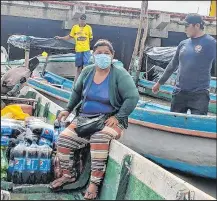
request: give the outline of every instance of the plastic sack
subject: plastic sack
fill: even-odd
[[[17,105],[9,105],[7,106],[1,110],[1,117],[8,116],[12,116],[13,119],[22,120],[26,119],[24,118],[31,116],[28,114],[23,112],[23,109],[22,111],[21,106]]]
[[[17,126],[17,124],[23,127],[25,127],[24,121],[20,120],[17,120],[9,118],[1,118],[1,124],[4,124],[2,125],[7,124],[16,124]]]
[[[40,124],[41,123],[45,123],[46,122],[46,118],[44,117],[39,117],[29,116],[31,117],[26,117],[24,121],[25,122],[25,126],[27,127],[32,124],[37,124],[35,123],[39,124],[38,123]]]
[[[24,126],[24,122],[22,122],[12,119],[1,119],[1,135],[4,136],[9,136],[13,138],[15,138],[22,133],[25,132],[26,128]]]
[[[145,49],[144,54],[149,58],[151,63],[153,62],[154,65],[158,65],[162,67],[163,64],[168,65],[168,64],[172,59],[175,54],[177,47],[149,47]]]

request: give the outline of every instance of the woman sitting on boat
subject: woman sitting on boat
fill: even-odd
[[[136,106],[139,99],[138,91],[129,73],[122,67],[113,66],[112,62],[114,55],[114,50],[112,44],[106,40],[99,40],[93,47],[94,64],[86,67],[82,71],[75,84],[66,110],[62,111],[58,116],[59,120],[67,118],[71,112],[75,109],[77,113],[76,117],[71,123],[60,135],[57,144],[57,156],[60,162],[60,167],[62,176],[51,183],[51,187],[54,189],[66,184],[75,182],[77,178],[77,174],[75,168],[74,154],[76,150],[86,147],[86,146],[90,142],[91,161],[91,173],[90,184],[84,196],[85,199],[94,199],[97,197],[98,187],[101,183],[105,173],[110,141],[113,139],[118,139],[122,135],[124,130],[128,127],[128,117]]]

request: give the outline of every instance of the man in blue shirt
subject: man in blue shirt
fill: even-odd
[[[161,85],[162,85],[167,81],[174,71],[178,70],[177,72],[176,85],[174,89],[173,94],[171,105],[171,112],[187,113],[188,109],[191,110],[191,114],[207,115],[208,111],[209,99],[209,88],[211,76],[211,71],[212,67],[216,67],[216,41],[212,36],[208,35],[203,32],[204,28],[204,22],[201,16],[197,14],[189,14],[185,19],[186,34],[190,38],[180,42],[180,43],[174,56],[170,63],[168,65],[164,73],[157,83],[152,88],[153,93],[157,93]]]

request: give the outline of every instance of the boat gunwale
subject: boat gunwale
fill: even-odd
[[[46,74],[47,75],[51,75],[62,80],[64,81],[62,82],[66,81],[67,82],[71,82],[69,83],[73,84],[73,81],[70,80],[61,76],[49,71],[47,71],[45,70],[44,78]],[[36,78],[29,78],[32,79],[38,79]]]
[[[140,79],[141,82],[149,82],[149,83],[154,85],[156,82],[147,80],[145,79]],[[145,86],[141,84],[147,84],[145,83],[139,83],[138,85],[141,87],[145,87],[151,90],[152,90],[152,87],[150,86]],[[171,94],[172,96],[172,93],[171,92],[160,89],[159,90],[158,94],[160,92],[167,94]],[[161,85],[165,88],[174,88],[174,86],[167,84]],[[214,98],[216,98],[216,94],[215,93],[211,93],[210,91],[210,95]],[[214,100],[215,99],[210,99],[210,102],[215,103],[216,103],[216,99]]]
[[[166,199],[172,200],[176,197],[175,192],[177,193],[178,192],[188,188],[190,191],[190,189],[194,191],[195,192],[195,200],[200,199],[197,196],[196,192],[197,192],[201,191],[196,187],[192,185],[180,178],[168,171],[151,161],[128,147],[120,142],[116,140],[112,140],[111,143],[110,147],[109,156],[115,161],[120,164],[122,164],[122,160],[123,156],[130,154],[132,157],[132,165],[130,169],[130,172],[132,176],[133,176],[157,193]],[[203,199],[209,199],[214,200],[216,199],[209,195],[202,191],[202,192],[200,193],[203,193],[199,195],[204,195]],[[114,152],[114,150],[120,150],[121,146],[123,149],[123,153],[119,152]],[[167,181],[166,184],[162,185],[162,181]],[[144,167],[148,168],[145,170],[145,175],[143,171]],[[156,180],[153,178],[159,179],[158,181],[154,181]]]
[[[143,104],[146,102],[142,103],[142,102],[138,104],[141,104],[137,106],[136,109],[147,111],[153,112],[156,113],[164,113],[168,115],[182,116],[185,117],[193,117],[198,118],[198,115],[190,114],[185,114],[172,112],[168,111],[169,112],[165,111],[160,111],[148,109],[146,109],[139,106]],[[47,85],[47,86],[52,88],[55,89],[60,90],[58,91],[66,92],[70,93],[71,92],[64,89],[58,88],[48,83],[44,83],[40,81],[33,78],[29,78],[28,80],[31,80],[37,82],[37,83]],[[45,90],[38,87],[34,86],[31,86],[33,84],[27,82],[27,86],[28,85],[35,88],[38,88],[38,90],[42,90],[42,91],[47,93],[53,97],[56,97],[57,99],[57,96],[55,96],[48,91],[45,91]],[[217,117],[214,116],[209,116],[211,115],[206,116],[204,115],[200,115],[200,118],[203,119],[212,119]],[[64,102],[68,102],[68,100],[60,98],[60,100],[63,100]],[[157,104],[155,105],[159,105],[161,104]]]
[[[58,100],[60,100],[64,102],[68,103],[68,100],[59,96],[56,96],[49,92],[45,90],[38,87],[34,86],[35,89],[41,92],[47,93],[46,94],[51,96],[57,99]],[[30,85],[29,83],[28,86],[32,87],[31,83]]]
[[[135,109],[141,110],[145,112],[146,111],[154,113],[162,113],[172,116],[179,116],[187,118],[192,117],[198,119],[216,119],[217,117],[215,116],[207,115],[203,115],[189,114],[179,113],[167,111],[161,111],[149,109],[147,109],[137,106]]]
[[[138,125],[154,129],[169,132],[172,134],[180,134],[188,136],[202,137],[205,138],[213,139],[217,139],[217,137],[216,133],[209,132],[205,132],[194,130],[180,128],[176,127],[172,127],[158,124],[148,122],[137,120],[130,118],[129,118],[128,122],[135,125]]]
[[[57,89],[60,91],[65,92],[63,93],[68,92],[70,93],[71,92],[61,88],[58,88],[49,83],[44,83],[41,81],[37,80],[34,78],[30,78],[28,79],[27,83],[28,85],[32,85],[32,84],[28,82],[29,81],[38,82],[36,83],[47,85],[47,86],[52,88]],[[35,85],[34,87],[36,87]]]

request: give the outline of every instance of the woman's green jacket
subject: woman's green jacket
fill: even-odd
[[[115,111],[114,116],[118,119],[119,123],[123,125],[124,128],[127,128],[128,124],[128,117],[135,108],[138,102],[139,98],[139,94],[134,82],[132,78],[125,68],[118,66],[112,65],[110,74],[109,89],[109,96],[111,105],[115,108]],[[83,69],[81,73],[73,87],[71,95],[67,106],[67,110],[71,112],[76,108],[78,108],[79,103],[81,106],[82,98],[83,100],[82,93],[84,84],[88,78],[93,79],[93,77],[95,70],[95,65],[93,64],[88,66]]]

